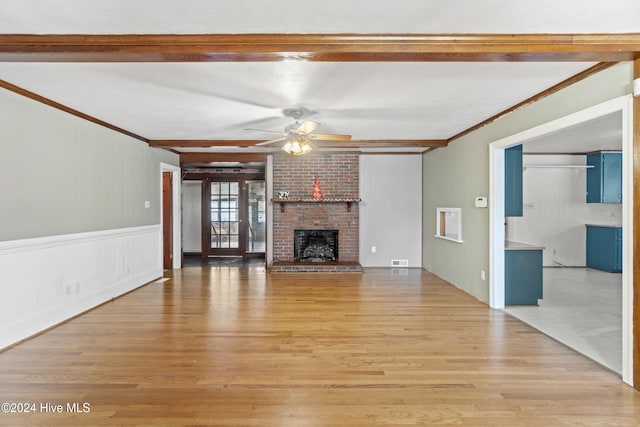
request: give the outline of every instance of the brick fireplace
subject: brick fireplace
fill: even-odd
[[[280,191],[289,192],[288,199],[273,202],[273,262],[270,267],[270,272],[351,272],[362,271],[359,261],[359,210],[357,201],[359,197],[359,159],[357,153],[330,153],[326,154],[313,152],[302,156],[293,156],[279,153],[273,156],[273,189],[276,198]],[[320,262],[301,262],[295,260],[294,249],[294,231],[303,230],[337,230],[338,239],[337,260]],[[322,199],[314,200],[312,196],[316,175],[323,195]]]

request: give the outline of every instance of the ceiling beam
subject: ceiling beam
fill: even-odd
[[[267,154],[257,153],[180,153],[180,161],[181,165],[187,163],[201,163],[224,162],[265,162]]]
[[[387,140],[353,140],[349,142],[321,141],[316,142],[324,148],[338,148],[385,147],[443,147],[447,145],[448,140],[424,140],[418,139],[414,140],[396,139],[391,139]],[[252,147],[266,140],[149,140],[149,145],[153,147]]]
[[[267,140],[149,140],[149,145],[153,147],[225,147],[229,146],[234,147],[251,147]]]
[[[190,34],[170,35],[145,34],[133,35],[24,35],[17,34],[0,35],[0,61],[69,62],[205,62],[228,61],[484,61],[580,61],[615,62],[631,60],[640,57],[640,33],[621,34],[392,34],[217,34],[195,35]]]

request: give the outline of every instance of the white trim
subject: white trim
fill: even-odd
[[[267,244],[265,247],[265,262],[268,267],[273,261],[273,202],[270,201],[273,197],[273,154],[266,155],[265,178],[266,185],[265,189],[266,193],[266,216],[267,220],[266,227],[266,234]]]
[[[173,246],[172,250],[173,254],[173,261],[172,265],[173,269],[179,269],[183,266],[181,265],[182,257],[182,240],[181,227],[182,223],[181,214],[181,169],[180,167],[160,162],[161,173],[160,200],[162,200],[162,172],[172,172],[172,223],[173,237],[172,235]],[[162,206],[160,206],[160,211],[161,223],[162,225]],[[161,252],[163,245],[160,244]],[[162,257],[162,252],[159,256]]]
[[[18,240],[0,243],[0,269],[7,286],[0,287],[0,348],[8,346],[77,315],[162,276],[162,266],[158,247],[161,242],[161,225],[156,225]]]
[[[623,381],[633,386],[633,290],[633,258],[633,239],[634,235],[633,222],[633,202],[634,198],[633,189],[633,98],[629,95],[626,100],[626,105],[622,110],[622,153],[623,163],[622,168],[623,184],[623,210],[622,217],[623,229],[622,278],[623,282],[622,289],[622,326],[623,344],[622,353],[623,357],[622,364],[622,373]]]
[[[155,233],[161,226],[160,224],[126,228],[69,234],[5,241],[0,242],[0,256],[28,251],[33,251],[68,245],[72,245],[111,239],[115,237],[123,237],[143,234],[148,233]]]
[[[633,99],[631,95],[625,95],[512,135],[495,141],[489,145],[490,175],[490,307],[497,309],[504,309],[504,148],[522,143],[526,140],[566,128],[619,111],[622,112],[623,177],[623,277],[622,327],[623,331],[622,366],[622,380],[633,387],[633,232],[633,131],[632,127]]]
[[[489,166],[490,170],[489,177],[490,184],[489,205],[489,216],[490,220],[489,224],[490,234],[489,275],[490,279],[489,298],[490,307],[497,309],[504,308],[505,295],[504,292],[504,243],[505,239],[504,218],[504,201],[505,183],[504,178],[505,158],[504,149],[497,148],[493,143],[489,147]],[[497,174],[493,171],[503,171]]]
[[[465,242],[464,241],[456,238],[454,238],[438,235],[437,234],[433,236],[435,237],[444,240],[445,240],[461,244]]]

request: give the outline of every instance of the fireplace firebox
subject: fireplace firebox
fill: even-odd
[[[338,260],[338,230],[310,230],[296,229],[294,232],[294,261],[299,262],[334,262]]]

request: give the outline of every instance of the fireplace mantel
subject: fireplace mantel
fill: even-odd
[[[296,203],[300,204],[305,203],[345,203],[347,207],[347,211],[351,211],[351,204],[356,203],[362,202],[360,198],[322,198],[318,199],[310,198],[272,198],[271,201],[275,203],[279,203],[281,212],[285,212],[285,205],[288,203]]]

